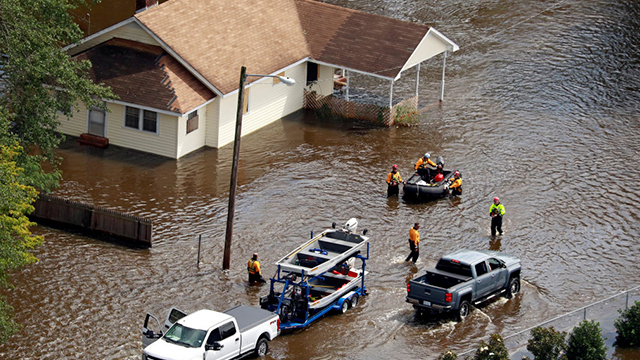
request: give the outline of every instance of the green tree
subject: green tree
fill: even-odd
[[[102,104],[102,99],[110,99],[115,97],[110,89],[102,85],[93,84],[87,73],[92,65],[87,61],[75,61],[63,50],[63,46],[78,42],[83,35],[78,26],[74,23],[69,11],[81,4],[86,4],[84,0],[1,0],[0,8],[0,109],[6,109],[5,115],[11,113],[10,134],[18,138],[24,149],[28,149],[29,155],[20,155],[16,160],[25,170],[27,181],[42,190],[48,191],[55,187],[60,176],[53,151],[64,137],[58,131],[58,109],[69,116],[72,106],[78,100],[89,106]],[[42,171],[41,162],[47,162],[52,170],[48,172]]]
[[[621,347],[640,347],[640,302],[636,301],[634,305],[625,310],[618,310],[621,315],[618,319],[615,320],[614,325],[617,331],[615,345]]]
[[[475,353],[474,360],[509,360],[510,358],[508,351],[501,336],[498,334],[492,334],[488,344],[482,341],[479,346]]]
[[[102,104],[102,100],[114,98],[112,91],[104,86],[93,84],[88,75],[91,63],[72,60],[62,47],[81,40],[82,33],[68,12],[80,4],[86,4],[84,0],[0,0],[0,287],[11,287],[7,276],[11,271],[38,260],[29,251],[42,242],[42,237],[31,235],[28,216],[33,210],[33,204],[39,191],[50,191],[56,187],[61,176],[54,150],[64,138],[58,131],[58,110],[69,116],[73,105],[80,100],[87,106]],[[0,298],[0,342],[5,340],[18,328],[12,318],[12,309]]]
[[[457,358],[457,354],[454,352],[450,350],[449,350],[440,355],[441,356],[437,359],[440,360],[456,360]]]
[[[599,323],[592,320],[588,321],[584,319],[578,326],[573,329],[567,341],[567,347],[566,356],[568,360],[602,360],[606,359],[606,350]]]
[[[565,341],[567,333],[565,332],[558,332],[552,327],[548,328],[536,327],[532,331],[532,337],[528,341],[527,350],[534,355],[535,360],[557,360],[562,359],[562,355],[566,349],[566,343]]]

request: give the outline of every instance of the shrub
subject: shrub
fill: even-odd
[[[527,350],[533,354],[536,360],[559,360],[566,349],[566,343],[565,341],[567,334],[566,332],[558,332],[553,327],[547,328],[537,327],[532,330],[532,337],[528,341]]]
[[[483,340],[475,353],[474,360],[509,360],[510,358],[508,351],[503,341],[502,337],[498,334],[492,334],[488,345]]]
[[[574,328],[569,337],[567,344],[566,358],[569,360],[602,360],[606,359],[606,350],[601,333],[600,324],[592,320],[588,321],[584,319],[578,326]]]
[[[399,126],[406,126],[415,125],[419,123],[419,116],[416,109],[412,107],[408,107],[398,106],[396,110],[396,114],[395,118],[394,123]]]
[[[440,360],[456,360],[457,358],[457,354],[456,354],[450,350],[445,352],[437,359]]]
[[[625,310],[617,310],[622,315],[617,319],[615,320],[614,325],[617,331],[615,345],[621,347],[640,347],[640,302],[636,301],[634,305]]]

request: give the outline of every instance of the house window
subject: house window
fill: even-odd
[[[281,82],[279,78],[277,77],[273,77],[273,85],[275,85]],[[285,76],[285,72],[282,72],[276,75],[279,76],[283,77]]]
[[[158,131],[158,116],[157,112],[126,106],[125,113],[124,127],[140,130],[146,132],[157,133]]]
[[[199,119],[197,110],[194,111],[188,114],[187,123],[187,134],[198,129],[199,122],[198,118]]]

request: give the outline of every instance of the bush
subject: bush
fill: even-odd
[[[508,351],[503,341],[502,337],[498,334],[492,334],[488,345],[483,340],[475,353],[474,360],[509,360],[510,358]]]
[[[547,328],[537,327],[532,330],[532,337],[528,341],[527,350],[533,354],[535,360],[560,360],[562,355],[566,349],[567,346],[565,341],[567,334],[566,332],[558,332],[553,327]]]
[[[606,359],[606,350],[601,333],[600,324],[592,320],[588,321],[584,319],[578,326],[574,328],[569,337],[567,344],[566,358],[569,360],[602,360]]]
[[[449,350],[442,354],[438,359],[439,360],[456,360],[457,358],[457,354]]]
[[[625,310],[617,310],[621,315],[614,323],[617,333],[615,345],[621,347],[640,347],[640,302],[636,301],[634,305]]]

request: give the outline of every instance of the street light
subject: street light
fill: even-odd
[[[272,77],[277,78],[286,85],[291,86],[295,84],[295,80],[289,77],[274,75],[246,74],[246,67],[242,66],[239,87],[237,114],[233,157],[232,170],[230,182],[230,186],[226,232],[223,263],[223,269],[226,270],[230,268],[230,254],[233,232],[233,226],[235,207],[235,198],[237,183],[237,172],[241,139],[241,131],[244,102],[244,92],[245,82],[248,76],[257,77]]]

